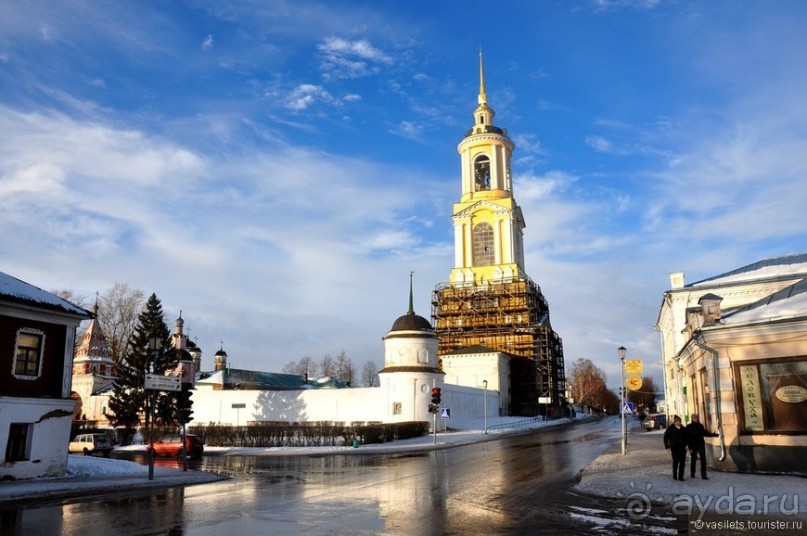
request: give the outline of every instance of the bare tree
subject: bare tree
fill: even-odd
[[[656,396],[659,390],[651,376],[644,376],[642,379],[642,385],[637,391],[627,390],[627,400],[633,402],[638,411],[642,413],[654,412],[656,408]]]
[[[330,354],[325,354],[322,358],[319,364],[318,371],[320,377],[336,377],[336,367],[334,359]]]
[[[300,376],[304,378],[313,378],[315,375],[317,367],[312,358],[308,356],[304,356],[298,361],[293,361],[284,366],[281,372],[287,374],[291,374]]]
[[[353,365],[352,361],[346,354],[344,350],[339,354],[334,361],[335,373],[335,378],[349,385],[352,385],[357,375],[355,366]]]
[[[85,309],[90,309],[91,305],[89,301],[85,296],[77,294],[76,292],[71,289],[57,289],[51,290],[49,292],[78,306]]]
[[[105,336],[111,356],[115,361],[119,361],[127,351],[127,344],[134,332],[140,312],[145,308],[146,298],[143,290],[130,287],[127,283],[116,282],[113,286],[102,294],[99,299],[98,321]]]
[[[606,383],[606,377],[604,371],[595,365],[588,359],[580,358],[573,364],[568,382],[570,386],[572,397],[577,404],[586,404],[592,407],[603,407],[604,405],[607,390]]]
[[[71,289],[56,289],[54,290],[50,290],[49,292],[78,306],[85,309],[90,310],[89,301],[85,296],[77,294],[76,292]],[[88,323],[84,322],[76,331],[73,350],[76,351],[82,340],[83,334],[87,327]]]
[[[376,363],[369,359],[365,364],[362,370],[362,385],[366,387],[378,387],[380,384],[378,376],[378,369]]]

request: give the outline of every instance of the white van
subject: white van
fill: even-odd
[[[90,455],[98,453],[102,454],[104,457],[108,457],[110,453],[113,449],[113,445],[105,433],[90,433],[77,435],[69,444],[69,453],[82,453],[85,455]]]

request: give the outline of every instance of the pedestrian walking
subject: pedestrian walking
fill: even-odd
[[[701,479],[708,479],[706,472],[705,447],[705,437],[718,437],[718,434],[707,432],[704,426],[700,423],[698,414],[691,414],[691,421],[685,428],[686,437],[691,457],[691,478],[695,477],[697,461],[700,457]]]
[[[688,445],[686,435],[686,430],[682,425],[681,417],[675,415],[673,419],[673,424],[668,427],[665,432],[663,438],[665,449],[671,452],[672,457],[673,479],[684,481],[684,468],[686,461],[686,451]]]

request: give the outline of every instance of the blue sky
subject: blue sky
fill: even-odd
[[[807,4],[799,1],[513,1],[494,6],[485,1],[335,2],[272,1],[66,2],[2,2],[0,15],[0,270],[45,289],[68,288],[89,297],[121,281],[159,295],[171,325],[181,309],[208,369],[222,340],[233,367],[278,370],[290,360],[345,352],[360,366],[369,359],[383,363],[382,336],[407,307],[408,273],[415,271],[415,311],[429,319],[431,290],[446,280],[453,264],[451,210],[460,193],[457,144],[471,125],[478,87],[477,53],[483,47],[488,101],[514,141],[514,193],[525,214],[526,270],[549,299],[553,327],[563,338],[567,367],[583,356],[606,370],[610,386],[619,384],[617,347],[623,345],[660,381],[659,335],[652,329],[672,271],[685,271],[688,284],[765,258],[807,251],[807,157]]]

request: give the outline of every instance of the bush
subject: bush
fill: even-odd
[[[387,423],[377,423],[352,422],[348,425],[343,422],[322,421],[297,423],[270,421],[259,422],[255,421],[243,426],[228,426],[216,424],[198,425],[190,426],[187,432],[197,435],[209,446],[231,447],[260,447],[264,448],[286,446],[350,446],[356,437],[363,444],[376,444],[390,441],[422,436],[428,433],[429,422]]]

